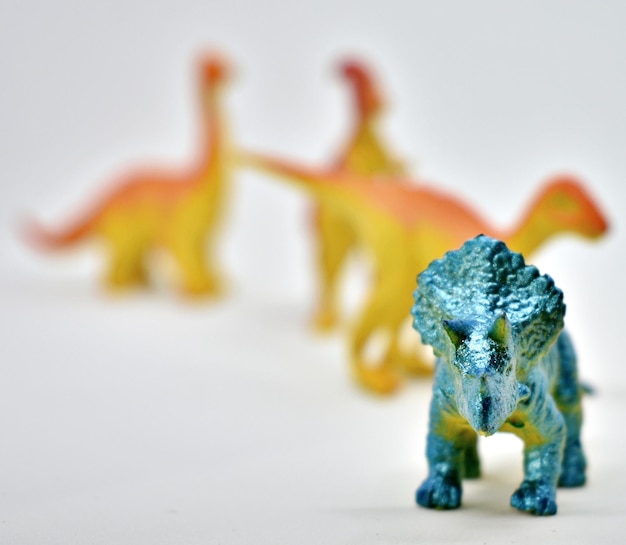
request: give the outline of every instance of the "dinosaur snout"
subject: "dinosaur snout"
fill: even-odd
[[[468,422],[477,433],[484,436],[489,436],[499,431],[511,412],[507,398],[502,389],[501,384],[494,384],[489,381],[481,380],[475,385],[475,389],[470,387],[465,389],[465,402],[461,404],[464,406],[464,415]]]
[[[475,418],[473,424],[474,429],[480,434],[486,436],[492,435],[499,430],[501,423],[497,417],[497,415],[494,411],[495,405],[493,397],[489,395],[483,395],[476,400],[475,413]]]
[[[217,84],[228,79],[231,71],[227,61],[224,57],[217,53],[213,53],[200,59],[200,70],[203,80],[212,85]]]

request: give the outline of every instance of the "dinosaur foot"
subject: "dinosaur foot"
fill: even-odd
[[[329,333],[336,329],[339,323],[339,319],[338,314],[334,308],[321,308],[316,311],[311,320],[311,326],[316,332],[325,334]]]
[[[586,460],[579,441],[568,446],[565,451],[558,483],[559,487],[578,487],[584,485],[586,480],[585,470],[586,468]]]
[[[457,472],[444,475],[437,475],[428,477],[417,490],[416,495],[416,500],[417,504],[424,507],[445,510],[458,508],[461,504],[462,489],[460,480]]]
[[[208,277],[206,278],[198,279],[191,281],[187,281],[182,288],[184,295],[194,299],[207,298],[217,298],[224,295],[227,291],[225,282],[215,277]]]
[[[388,395],[393,393],[398,387],[400,383],[399,376],[391,370],[385,367],[380,367],[372,368],[361,365],[355,367],[355,373],[357,381],[368,390],[379,395]]]
[[[511,498],[511,506],[521,511],[524,511],[534,515],[542,516],[553,515],[557,513],[556,494],[555,488],[540,481],[524,481],[518,490],[515,491]]]
[[[123,277],[116,275],[109,275],[102,282],[104,289],[111,294],[123,294],[135,290],[148,288],[151,286],[147,275],[138,275]]]

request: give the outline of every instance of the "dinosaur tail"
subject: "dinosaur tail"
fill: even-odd
[[[36,220],[29,218],[24,224],[22,229],[24,237],[32,246],[45,250],[57,250],[69,247],[85,239],[92,231],[97,217],[92,216],[84,218],[73,223],[62,229],[56,230],[50,229],[44,226]]]
[[[263,172],[283,178],[290,183],[299,187],[319,198],[324,198],[327,196],[329,187],[332,193],[334,193],[332,186],[336,186],[339,180],[325,172],[321,170],[300,166],[294,163],[287,161],[252,152],[240,151],[237,155],[236,160],[240,165],[254,168]]]
[[[594,396],[596,393],[596,389],[594,386],[587,382],[583,380],[582,379],[579,383],[582,393],[587,395]]]

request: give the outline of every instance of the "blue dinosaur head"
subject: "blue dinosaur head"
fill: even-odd
[[[519,388],[516,375],[516,361],[513,343],[511,325],[505,314],[498,314],[491,320],[485,320],[484,316],[476,319],[444,320],[442,325],[451,343],[451,366],[453,370],[455,396],[459,412],[477,432],[483,435],[491,435],[498,431],[517,406],[519,399]]]
[[[434,261],[418,277],[418,286],[414,293],[413,326],[420,334],[423,342],[432,346],[441,363],[449,368],[446,380],[454,380],[455,395],[459,411],[478,432],[487,435],[494,433],[514,410],[519,400],[528,394],[523,382],[532,367],[552,346],[562,329],[565,310],[563,295],[549,276],[540,274],[535,267],[526,265],[522,256],[509,250],[503,242],[482,235],[468,241],[459,249],[446,253],[443,258]]]

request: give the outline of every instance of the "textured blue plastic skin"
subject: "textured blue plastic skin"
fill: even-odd
[[[578,380],[576,356],[569,336],[562,330],[565,307],[562,294],[549,276],[540,274],[535,267],[526,265],[522,256],[509,250],[503,242],[481,235],[432,263],[418,277],[418,286],[414,293],[413,326],[420,334],[424,343],[432,346],[437,357],[427,444],[428,476],[416,492],[418,505],[439,509],[457,508],[461,504],[462,478],[477,478],[481,473],[476,445],[478,434],[488,436],[498,431],[512,432],[524,441],[524,480],[511,497],[511,506],[536,515],[551,515],[557,513],[556,486],[572,487],[584,485],[586,464],[580,440],[582,388]]]

